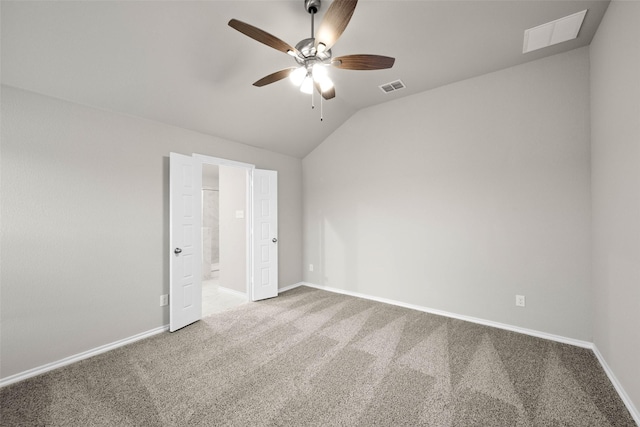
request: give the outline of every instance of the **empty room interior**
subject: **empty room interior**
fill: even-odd
[[[1,1],[0,255],[0,425],[499,425],[632,426],[640,423],[640,0],[413,1],[339,0],[232,1]],[[189,230],[195,252],[189,252],[173,226],[195,211]],[[187,284],[175,278],[190,268],[197,272]],[[179,184],[193,192],[178,199]]]

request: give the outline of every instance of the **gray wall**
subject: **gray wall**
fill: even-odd
[[[590,48],[591,63],[592,129],[593,257],[594,343],[639,411],[640,409],[640,27],[640,2],[613,1],[609,7]]]
[[[202,280],[208,280],[212,278],[212,263],[219,264],[220,251],[219,242],[220,211],[219,202],[219,194],[218,190],[202,189],[202,254]],[[218,273],[216,269],[216,278]]]
[[[171,126],[87,107],[2,85],[1,207],[2,231],[0,376],[5,377],[168,324],[168,307],[159,307],[159,295],[168,293],[168,153],[172,151],[189,154],[194,152],[254,164],[260,168],[277,170],[279,175],[280,287],[301,281],[301,196],[301,160]]]
[[[220,277],[219,285],[239,292],[246,293],[246,273],[247,269],[246,256],[246,226],[248,218],[246,211],[246,190],[247,170],[242,168],[220,166]],[[245,218],[236,218],[236,211],[243,211]]]
[[[589,59],[587,47],[486,75],[360,111],[303,160],[304,193],[304,276],[308,282],[514,325],[581,340],[591,340],[590,279]],[[515,294],[526,295],[527,308],[515,307]],[[308,272],[308,263],[314,264],[314,272]]]

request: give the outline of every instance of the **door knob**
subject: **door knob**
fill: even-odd
[[[277,242],[277,238],[274,237],[272,240],[273,243],[276,243]]]
[[[182,249],[180,248],[176,248],[174,251],[175,254],[180,254],[182,251]]]

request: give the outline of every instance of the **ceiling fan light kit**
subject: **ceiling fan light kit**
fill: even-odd
[[[297,67],[289,68],[275,72],[255,82],[254,85],[259,87],[267,85],[288,77],[293,84],[299,87],[301,92],[308,94],[313,94],[314,88],[321,94],[321,99],[329,100],[335,97],[335,89],[327,68],[331,66],[342,69],[357,70],[375,70],[391,68],[395,62],[394,58],[377,55],[349,55],[336,58],[332,58],[331,48],[342,34],[349,22],[357,4],[357,0],[334,0],[325,14],[317,32],[314,31],[314,16],[321,8],[321,0],[303,0],[305,9],[311,16],[311,37],[303,39],[293,47],[276,37],[256,27],[235,19],[231,19],[228,25],[259,42],[292,56],[297,63]]]
[[[311,77],[307,76],[306,76],[303,82],[300,86],[300,91],[307,94],[312,94],[313,92],[313,81]]]

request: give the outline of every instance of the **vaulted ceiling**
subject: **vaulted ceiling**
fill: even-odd
[[[252,83],[272,72],[295,65],[291,57],[248,38],[227,25],[231,17],[252,24],[293,45],[310,35],[311,19],[300,0],[278,1],[1,1],[1,83],[87,105],[154,120],[297,157],[304,157],[356,112],[364,108],[590,44],[609,1],[554,0],[540,1],[517,0],[511,1],[390,1],[360,0],[347,29],[332,49],[334,56],[367,53],[396,57],[393,69],[373,71],[329,70],[336,86],[336,98],[322,103],[324,121],[320,121],[320,99],[315,95],[315,109],[311,110],[311,97],[300,92],[286,79],[258,89]],[[585,9],[589,10],[577,39],[523,55],[522,50],[524,30]],[[407,88],[386,95],[378,86],[401,78]],[[316,29],[331,1],[325,0],[316,18]]]

